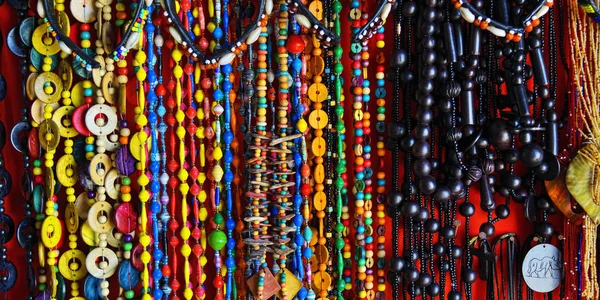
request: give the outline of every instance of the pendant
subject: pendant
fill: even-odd
[[[537,292],[543,293],[550,292],[559,286],[561,282],[563,271],[562,254],[558,248],[550,244],[539,244],[529,250],[523,261],[522,268],[522,272],[525,282],[529,288]]]

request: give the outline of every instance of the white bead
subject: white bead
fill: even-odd
[[[162,35],[157,35],[154,40],[155,45],[158,47],[162,47],[164,44],[164,39]]]
[[[99,241],[98,244],[98,246],[102,248],[106,248],[108,245],[107,241]]]
[[[108,262],[106,261],[100,261],[98,265],[100,269],[106,269],[108,266]]]
[[[101,289],[101,294],[105,297],[107,297],[109,294],[109,289],[107,288],[105,289]]]

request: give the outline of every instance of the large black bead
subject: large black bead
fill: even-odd
[[[391,53],[390,62],[390,66],[393,68],[400,68],[406,66],[408,59],[407,53],[406,50],[402,49],[396,49]]]
[[[446,252],[446,248],[444,244],[440,242],[438,242],[433,245],[433,250],[434,254],[440,256],[445,254]]]
[[[474,215],[475,211],[475,206],[470,202],[463,202],[463,203],[459,205],[459,212],[462,216],[467,217]]]
[[[467,283],[474,283],[477,278],[477,274],[475,270],[471,268],[463,268],[461,275],[462,280]]]
[[[411,266],[407,268],[404,274],[404,277],[407,282],[412,282],[410,283],[417,281],[419,277],[419,272],[416,268]]]
[[[399,122],[390,122],[388,126],[388,136],[394,140],[398,140],[403,137],[404,137],[406,133],[406,129],[405,125]]]
[[[426,288],[426,292],[429,296],[433,297],[437,297],[440,293],[441,289],[438,283],[432,283]]]
[[[404,199],[404,195],[399,191],[391,191],[387,196],[387,204],[392,207],[399,207],[402,203]]]
[[[508,149],[511,145],[512,140],[512,136],[507,126],[506,121],[499,119],[492,119],[486,127],[485,132],[494,147],[498,148],[499,150],[503,150]]]
[[[420,207],[418,203],[413,201],[407,201],[402,204],[401,209],[402,212],[405,216],[412,217],[416,216],[419,213]]]
[[[420,272],[419,278],[417,282],[417,285],[421,287],[425,287],[429,286],[432,282],[433,281],[431,275],[422,272],[421,274]]]
[[[414,172],[417,177],[422,177],[426,176],[430,174],[432,170],[432,166],[430,160],[426,158],[422,158],[417,160],[413,163],[413,170]]]
[[[529,167],[537,167],[543,162],[544,152],[542,147],[535,143],[529,143],[524,145],[520,149],[520,157],[524,164]]]
[[[479,229],[480,232],[483,233],[489,238],[493,236],[495,232],[495,227],[492,223],[488,222],[482,223]]]
[[[447,299],[450,300],[461,300],[462,298],[461,294],[457,291],[449,291]]]
[[[543,237],[547,239],[551,237],[552,237],[553,232],[554,230],[552,224],[548,222],[541,222],[536,225],[536,232]]]
[[[402,271],[404,269],[405,265],[405,261],[402,257],[394,256],[396,257],[392,257],[389,263],[390,269],[393,272],[398,273]]]
[[[430,175],[422,177],[419,181],[419,187],[422,193],[426,195],[430,195],[434,192],[435,192],[437,186],[436,181],[436,179],[432,176]]]
[[[464,193],[464,186],[463,182],[459,179],[454,178],[456,179],[454,179],[450,179],[447,184],[449,189],[450,189],[451,193],[452,196],[456,197]]]
[[[495,211],[496,212],[496,216],[501,219],[507,219],[510,214],[510,210],[508,206],[509,205],[501,204],[499,205],[498,205]]]
[[[450,199],[451,195],[451,190],[447,187],[443,185],[438,185],[433,194],[433,198],[435,202],[441,203],[445,203]]]
[[[425,230],[430,233],[434,233],[440,230],[441,224],[439,220],[432,218],[428,218],[424,224],[424,226]]]
[[[448,239],[455,237],[456,233],[454,227],[447,226],[440,228],[440,235]]]

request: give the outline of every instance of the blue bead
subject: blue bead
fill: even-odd
[[[86,152],[93,152],[95,148],[93,144],[86,144],[85,149]]]
[[[368,236],[365,238],[365,242],[368,244],[373,243],[373,238],[372,236]]]
[[[296,214],[294,217],[294,223],[297,227],[301,226],[303,222],[303,218],[300,214]],[[298,236],[300,236],[299,234]]]
[[[362,136],[363,134],[363,130],[362,128],[358,128],[356,129],[355,130],[355,136]]]
[[[223,65],[222,68],[223,72],[227,74],[227,73],[231,73],[232,71],[232,66],[229,64],[225,64],[227,65]]]
[[[148,82],[153,83],[157,81],[157,77],[156,72],[152,69],[150,69],[147,74],[147,81],[150,81]]]
[[[162,299],[163,295],[163,291],[157,288],[156,287],[153,291],[153,298],[156,299]]]
[[[364,193],[362,192],[357,192],[355,196],[356,199],[359,200],[363,200],[364,198]]]
[[[361,225],[357,227],[357,232],[360,233],[364,233],[365,229],[364,226]]]
[[[305,239],[301,236],[303,235],[296,235],[295,239],[295,243],[298,245],[303,245],[305,241]]]
[[[292,66],[295,71],[299,72],[302,68],[302,61],[299,59],[297,58],[292,62]]]
[[[84,89],[84,96],[89,97],[91,97],[93,94],[93,90],[91,88],[88,88]]]
[[[224,178],[226,182],[232,182],[234,178],[234,174],[229,169],[226,173],[225,171]]]
[[[355,176],[357,178],[355,179],[362,180],[364,179],[364,173],[362,172],[357,172]]]
[[[351,8],[358,8],[360,5],[361,4],[357,1],[352,1],[351,4]]]
[[[152,202],[150,206],[151,210],[152,213],[155,214],[159,212],[161,207],[160,208],[160,204],[157,202]]]
[[[166,114],[166,108],[162,105],[160,105],[157,110],[158,115],[162,117],[163,116]]]
[[[309,258],[313,256],[313,253],[311,249],[307,247],[307,248],[304,249],[303,256],[307,258]]]
[[[365,102],[369,102],[371,97],[370,96],[369,94],[364,94],[362,99],[364,103]]]
[[[223,136],[223,137],[225,144],[231,144],[234,138],[234,136],[232,132],[230,131],[226,131]]]
[[[372,149],[370,145],[365,145],[363,148],[364,151],[367,152],[371,152],[371,148]]]
[[[362,72],[360,68],[358,69],[356,69],[352,70],[353,74],[353,76],[360,76]]]
[[[152,22],[146,22],[146,24],[145,28],[148,33],[153,33],[155,31],[155,27]]]
[[[236,241],[233,239],[228,239],[227,244],[227,248],[230,249],[234,249],[236,245]]]
[[[366,80],[363,80],[363,86],[365,87],[369,87],[370,85],[370,81],[368,79],[364,79]]]
[[[153,259],[156,261],[160,261],[163,257],[164,255],[162,250],[160,249],[155,249],[153,252]]]
[[[82,40],[89,40],[91,36],[89,31],[81,31],[80,36]]]
[[[215,100],[219,101],[223,99],[224,95],[222,90],[218,89],[213,92],[213,96],[215,99]]]
[[[292,199],[293,199],[293,202],[295,207],[299,207],[302,204],[303,200],[302,196],[300,195],[294,195]]]
[[[232,218],[228,218],[230,219],[227,219],[226,224],[226,228],[229,230],[233,230],[235,227],[236,223]]]
[[[158,119],[158,117],[156,113],[154,112],[150,112],[148,115],[148,121],[151,123],[156,123]]]
[[[213,32],[213,36],[217,39],[221,39],[223,35],[223,32],[221,28],[217,27]]]
[[[150,164],[150,169],[152,173],[157,173],[159,171],[160,165],[158,161],[152,161]]]
[[[229,92],[232,88],[232,83],[229,81],[225,81],[223,84],[223,88],[225,92]]]
[[[225,263],[226,263],[227,268],[230,269],[234,268],[235,266],[235,260],[231,256],[227,258]],[[235,241],[233,241],[233,242],[235,246]]]
[[[297,166],[301,165],[302,161],[302,157],[300,153],[299,154],[297,150],[296,153],[294,155],[294,162]]]

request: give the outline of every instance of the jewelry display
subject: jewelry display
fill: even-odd
[[[0,30],[8,51],[0,66],[0,274],[0,292],[8,299],[187,299],[247,300],[260,299],[444,299],[597,299],[600,292],[597,270],[597,224],[600,217],[596,171],[599,131],[596,93],[598,88],[597,3],[584,0],[374,0],[130,0],[40,0],[33,3],[9,0],[0,9],[11,13]]]

